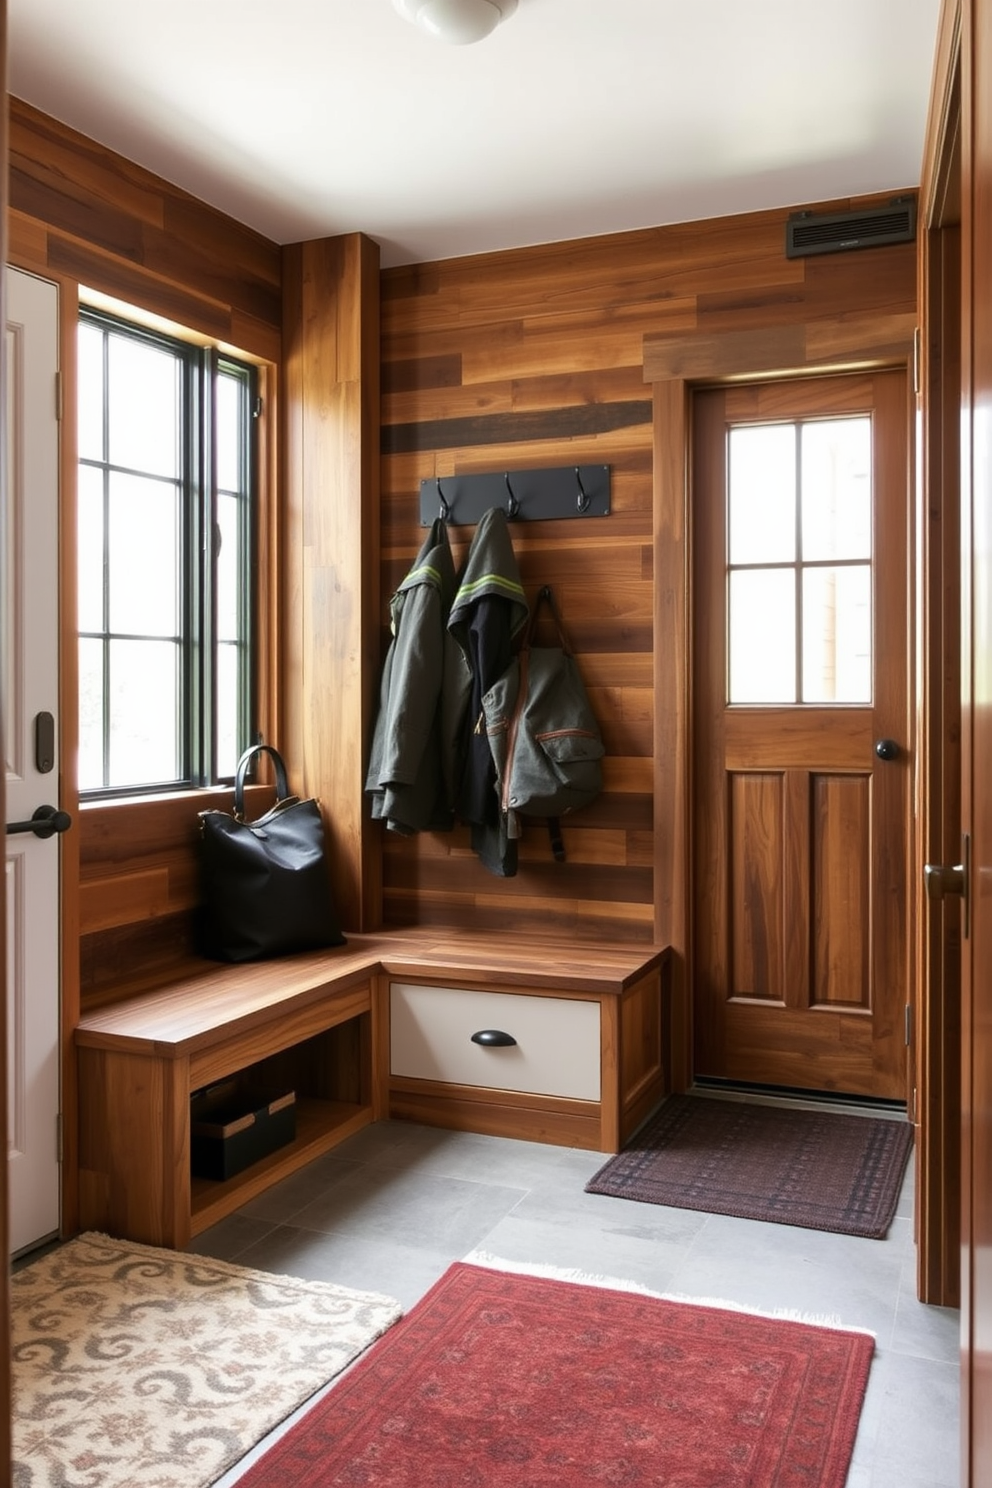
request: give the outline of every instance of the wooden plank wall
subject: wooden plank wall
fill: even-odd
[[[123,301],[240,351],[261,363],[268,426],[276,420],[275,374],[281,357],[282,265],[278,246],[109,150],[15,98],[10,100],[10,178],[9,255],[14,264],[57,281],[62,291],[65,408],[75,407],[74,323],[79,285]],[[60,799],[79,825],[64,841],[64,1021],[67,1038],[81,1006],[105,999],[120,979],[182,960],[191,953],[191,911],[198,897],[194,856],[197,809],[217,800],[164,797],[142,802],[77,809],[72,771],[75,699],[75,526],[74,419],[63,425],[63,705],[67,768]],[[274,715],[274,640],[266,636],[263,657],[263,709]],[[277,441],[263,433],[263,454],[273,483]],[[263,559],[263,586],[271,597],[275,581],[268,568],[273,541]],[[276,533],[275,515],[270,513],[266,531]],[[79,959],[72,941],[79,923]]]
[[[14,261],[57,279],[73,281],[135,305],[248,354],[276,363],[280,359],[281,271],[278,246],[156,176],[17,99],[10,98],[10,187],[9,251]]]
[[[516,878],[496,880],[474,858],[464,829],[409,839],[387,837],[384,853],[384,914],[387,923],[428,922],[596,939],[651,940],[656,896],[672,890],[654,882],[653,795],[686,767],[683,759],[656,758],[653,734],[655,651],[673,640],[653,629],[654,584],[666,556],[654,551],[652,499],[652,388],[644,381],[644,339],[720,336],[915,312],[915,251],[912,244],[794,260],[784,257],[786,211],[761,213],[389,270],[382,275],[382,594],[393,592],[420,544],[419,482],[426,477],[595,462],[611,465],[613,490],[610,517],[512,525],[514,546],[530,599],[543,582],[553,585],[602,727],[608,752],[603,797],[565,825],[566,864],[554,863],[541,830],[528,829]],[[452,528],[456,551],[465,552],[472,530]],[[818,204],[823,211],[867,204],[867,199]]]
[[[495,880],[474,859],[464,829],[403,840],[382,833],[384,923],[423,923],[646,942],[653,938],[655,896],[654,792],[684,761],[654,758],[655,667],[654,589],[657,564],[652,521],[652,389],[644,380],[644,338],[726,332],[913,309],[915,257],[911,246],[791,261],[784,258],[784,211],[690,224],[385,271],[382,275],[381,588],[378,655],[386,651],[387,597],[400,581],[421,540],[418,492],[421,477],[547,465],[609,463],[613,473],[611,516],[513,526],[514,540],[527,592],[552,583],[602,724],[608,753],[604,796],[565,827],[567,863],[555,864],[540,829],[528,829],[516,878]],[[13,99],[11,122],[11,254],[24,267],[116,294],[278,364],[283,317],[278,248],[91,141]],[[188,907],[189,866],[178,867],[175,823],[153,844],[159,807],[147,822],[136,823],[133,852],[96,812],[86,811],[81,827],[83,983],[95,996],[147,935],[152,959],[166,955],[166,919]],[[137,869],[141,874],[123,895],[113,887]],[[455,547],[464,552],[471,531],[455,528]]]

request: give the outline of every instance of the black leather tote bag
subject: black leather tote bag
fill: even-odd
[[[261,743],[246,750],[237,765],[233,815],[216,809],[199,813],[201,878],[203,902],[202,947],[205,955],[222,961],[241,962],[345,943],[333,906],[320,810],[317,801],[289,795],[285,765],[277,750]],[[254,822],[245,821],[244,785],[252,760],[265,752],[274,765],[277,801],[272,808]]]

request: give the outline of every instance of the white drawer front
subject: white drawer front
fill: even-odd
[[[390,992],[391,1074],[496,1089],[595,1101],[600,1099],[600,1014],[599,1003],[407,984],[392,982]],[[510,1047],[485,1047],[472,1042],[474,1032],[495,1029],[511,1034],[518,1042]]]

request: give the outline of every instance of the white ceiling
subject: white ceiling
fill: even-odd
[[[940,0],[520,0],[516,12],[481,44],[452,47],[433,41],[399,17],[390,0],[8,0],[9,91],[283,243],[361,230],[378,240],[387,266],[917,185]]]

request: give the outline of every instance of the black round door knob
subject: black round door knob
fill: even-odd
[[[881,760],[888,761],[892,761],[898,758],[900,754],[900,747],[896,741],[892,739],[879,739],[875,745],[875,753]]]

